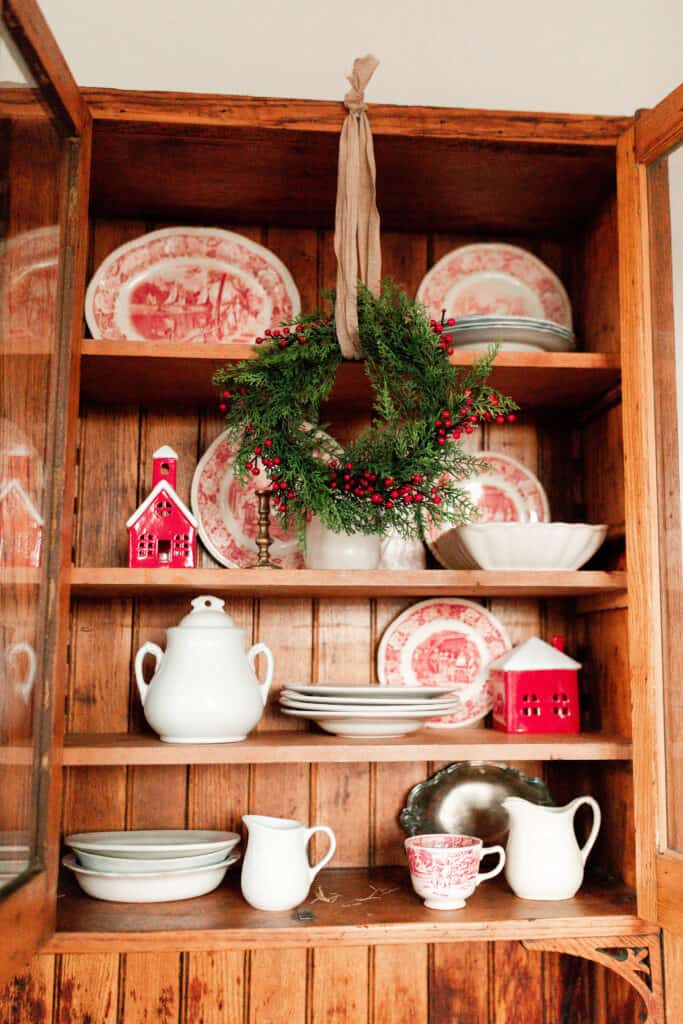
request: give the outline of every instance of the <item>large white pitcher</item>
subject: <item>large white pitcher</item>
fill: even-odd
[[[601,813],[598,803],[590,796],[582,796],[575,799],[564,807],[541,806],[518,797],[508,797],[502,802],[510,817],[510,830],[506,853],[505,877],[518,898],[534,900],[561,900],[573,898],[583,881],[585,863],[598,835],[601,822]],[[584,803],[593,809],[593,824],[589,837],[583,847],[579,847],[574,830],[574,817],[577,810]]]
[[[330,861],[336,849],[336,839],[331,829],[323,824],[307,828],[301,821],[256,815],[244,815],[243,820],[249,832],[247,847],[242,868],[241,881],[242,894],[249,904],[259,910],[282,911],[294,908],[306,899],[311,885],[318,872]],[[310,839],[317,832],[324,832],[329,838],[330,848],[323,858],[312,867],[309,862],[307,846]]]

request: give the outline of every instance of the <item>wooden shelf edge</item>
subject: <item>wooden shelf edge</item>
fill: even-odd
[[[81,348],[81,356],[95,359],[104,358],[172,359],[179,360],[190,358],[210,362],[230,362],[254,358],[259,354],[260,348],[247,344],[227,344],[192,342],[158,342],[127,340],[114,340],[83,338]],[[552,369],[620,370],[620,358],[617,354],[581,351],[565,352],[526,352],[502,351],[496,358],[496,366],[520,368],[530,367]],[[483,353],[470,350],[462,350],[454,353],[450,358],[451,365],[470,366]],[[347,367],[362,367],[362,361],[345,361],[343,365]]]
[[[257,732],[243,742],[228,744],[171,744],[162,742],[152,735],[114,734],[70,734],[65,737],[63,764],[70,767],[126,765],[233,764],[411,762],[438,760],[501,760],[584,761],[631,760],[632,744],[628,738],[601,733],[570,735],[512,735],[481,728],[446,733],[429,729],[405,738],[372,741],[360,740],[355,741],[316,732],[288,731]]]
[[[169,904],[115,904],[92,900],[74,889],[72,879],[63,879],[56,932],[45,951],[50,953],[197,950],[268,948],[505,940],[619,934],[657,934],[658,928],[637,918],[633,893],[618,885],[586,885],[574,900],[555,902],[529,902],[517,899],[507,888],[494,882],[476,891],[462,911],[428,911],[412,891],[407,868],[327,869],[318,878],[304,907],[314,916],[303,921],[292,912],[276,913],[253,911],[239,896],[237,870],[213,893],[197,899]],[[314,899],[317,892],[340,894],[335,901],[324,902]],[[374,889],[381,895],[368,900]]]
[[[427,570],[401,572],[346,570],[342,571],[243,569],[133,569],[118,567],[73,567],[70,571],[71,592],[76,596],[130,596],[160,593],[216,592],[266,596],[437,596],[441,595],[462,596],[566,597],[625,590],[628,581],[625,572],[582,571],[540,572],[502,572]]]

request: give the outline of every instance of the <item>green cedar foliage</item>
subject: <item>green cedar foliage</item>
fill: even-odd
[[[255,467],[265,469],[276,493],[271,506],[285,526],[294,525],[302,538],[309,512],[336,532],[382,534],[393,528],[405,537],[425,537],[429,522],[465,523],[477,514],[460,482],[482,470],[482,461],[465,452],[457,436],[474,422],[508,415],[518,406],[486,384],[497,349],[492,349],[465,371],[451,365],[425,309],[387,278],[377,298],[359,284],[359,333],[367,374],[374,391],[372,424],[343,450],[319,422],[320,405],[329,397],[342,358],[333,321],[319,311],[300,316],[269,336],[255,359],[245,360],[216,372],[213,381],[225,397],[227,430],[236,447],[235,471],[244,482]]]

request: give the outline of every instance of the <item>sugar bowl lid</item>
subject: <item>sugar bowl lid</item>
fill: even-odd
[[[235,622],[224,610],[225,601],[210,595],[200,595],[191,601],[192,611],[182,618],[177,628],[186,629],[195,628],[230,629],[237,629]]]

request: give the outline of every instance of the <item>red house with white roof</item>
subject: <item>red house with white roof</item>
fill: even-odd
[[[129,519],[127,523],[129,539],[128,567],[147,568],[167,567],[180,568],[197,567],[197,521],[175,491],[177,454],[170,446],[163,446],[153,453],[153,486],[151,492]]]

